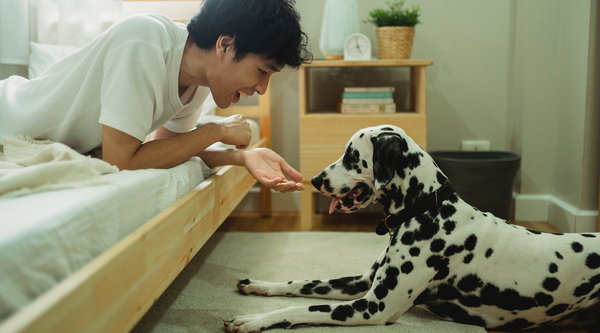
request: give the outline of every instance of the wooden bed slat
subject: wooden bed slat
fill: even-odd
[[[0,327],[0,333],[27,332],[41,333],[46,332],[128,332],[146,312],[205,243],[256,182],[244,167],[225,166],[175,203],[74,274],[7,320]],[[266,143],[266,139],[262,139],[253,147],[263,147]],[[216,202],[214,198],[223,198]]]

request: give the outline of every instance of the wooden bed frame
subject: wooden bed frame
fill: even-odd
[[[51,332],[95,332],[99,333],[116,332],[129,332],[206,242],[254,185],[256,181],[243,167],[225,166],[159,214],[73,274],[0,324],[0,333],[30,332],[34,333]],[[253,147],[270,147],[270,89],[259,98],[259,106],[233,106],[226,110],[217,110],[218,115],[243,114],[249,118],[259,118],[261,138]],[[262,187],[261,192],[261,215],[271,215],[270,189]]]

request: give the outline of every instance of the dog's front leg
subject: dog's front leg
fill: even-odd
[[[250,294],[270,296],[298,296],[316,298],[321,298],[345,300],[354,300],[363,297],[371,287],[375,275],[382,261],[386,254],[385,250],[370,269],[362,275],[325,280],[297,280],[285,282],[271,282],[256,280],[245,279],[238,282],[237,287],[241,292],[247,295]]]
[[[274,328],[292,328],[298,325],[343,325],[347,326],[356,325],[378,325],[395,322],[401,315],[412,307],[412,302],[405,302],[401,304],[391,299],[400,296],[395,293],[390,293],[383,298],[379,299],[375,292],[370,292],[363,298],[331,305],[295,306],[267,313],[240,316],[224,321],[227,332],[245,333],[254,332],[260,332]]]

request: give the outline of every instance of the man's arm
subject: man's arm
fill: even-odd
[[[103,125],[102,142],[103,160],[117,167],[121,170],[132,170],[154,168],[169,168],[177,165],[196,155],[217,141],[242,147],[247,146],[252,136],[248,122],[240,115],[235,115],[219,121],[208,123],[187,133],[174,133],[161,126],[156,132],[155,140],[143,143],[136,138],[109,126]]]
[[[161,127],[156,134],[155,140],[144,143],[132,136],[103,124],[102,144],[103,160],[117,167],[121,170],[131,170],[155,168],[156,169],[169,168],[184,162],[218,140],[223,136],[221,127],[215,124],[206,124],[199,129],[195,129],[189,132],[180,134],[171,132]]]

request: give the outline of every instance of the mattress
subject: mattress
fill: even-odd
[[[197,156],[185,162],[167,170],[152,169],[120,172],[100,176],[104,184],[61,190],[42,192],[20,197],[0,200],[0,322],[7,317],[53,287],[172,204],[211,175],[213,171]],[[251,145],[259,140],[258,122],[248,119],[253,135]],[[218,116],[206,115],[199,119],[198,125],[223,118]],[[217,142],[213,147],[234,148]]]
[[[196,156],[186,162],[167,170],[153,169],[121,172],[102,176],[106,184],[54,191],[43,192],[16,198],[0,200],[0,321],[61,281],[149,220],[199,184],[210,175],[210,169]]]

